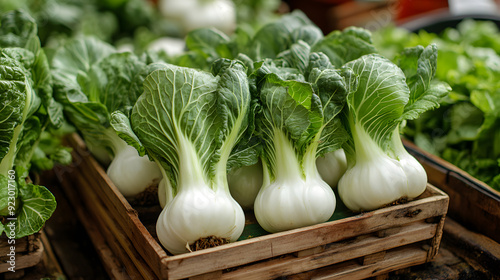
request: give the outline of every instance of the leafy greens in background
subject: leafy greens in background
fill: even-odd
[[[47,134],[51,130],[59,128],[63,123],[62,106],[52,98],[52,78],[47,58],[37,35],[37,26],[33,18],[23,12],[17,10],[2,15],[0,19],[0,102],[3,106],[0,110],[0,161],[0,216],[15,216],[15,238],[26,236],[39,231],[45,222],[52,214],[56,207],[55,197],[45,187],[32,184],[27,180],[28,174],[33,165],[40,169],[51,169],[55,160],[66,164],[71,157],[69,151],[52,140],[46,140],[46,144],[52,147],[51,151],[40,144],[43,134]],[[15,202],[15,210],[8,208],[10,202]],[[44,160],[45,164],[37,166],[36,160]],[[13,191],[14,196],[9,195],[8,191]]]
[[[43,46],[56,45],[61,38],[69,38],[75,35],[91,35],[109,43],[114,42],[124,37],[131,37],[135,31],[141,28],[154,26],[153,22],[157,19],[151,2],[146,0],[46,0],[42,1],[36,0],[2,0],[0,7],[0,13],[16,9],[22,9],[28,12],[35,20],[38,25],[38,34]]]
[[[140,159],[137,151],[120,138],[110,124],[111,113],[119,111],[128,116],[137,99],[143,93],[143,81],[149,73],[165,65],[161,62],[153,63],[152,58],[146,54],[140,57],[130,52],[118,53],[114,47],[93,37],[80,36],[69,40],[54,52],[52,63],[52,69],[54,77],[54,90],[56,98],[64,105],[64,111],[70,121],[82,135],[89,149],[102,164],[108,165],[108,175],[122,193],[126,196],[134,196],[152,184],[155,178],[161,176],[159,168],[155,174],[146,173],[139,175],[148,166],[154,168],[155,164],[147,159]],[[139,165],[130,165],[139,161],[144,163]],[[127,173],[123,168],[131,168]],[[116,174],[111,172],[117,170]]]
[[[426,45],[432,42],[438,46],[438,54],[436,78],[449,84],[452,88],[450,94],[442,101],[439,109],[422,114],[418,119],[408,121],[403,132],[406,136],[423,149],[437,155],[454,164],[495,189],[500,190],[500,32],[494,23],[485,21],[464,20],[455,28],[449,28],[441,34],[428,33],[424,31],[414,34],[399,28],[390,27],[377,31],[374,35],[375,46],[386,56],[397,60],[397,54],[405,48],[420,44]]]

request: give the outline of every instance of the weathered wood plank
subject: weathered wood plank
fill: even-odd
[[[500,243],[500,192],[491,187],[450,163],[421,149],[414,144],[408,141],[403,142],[409,152],[422,164],[427,173],[429,182],[448,194],[450,198],[449,213],[450,217],[465,225],[469,228],[478,232],[482,233]]]
[[[91,157],[80,138],[73,134],[72,137],[66,137],[69,144],[77,147],[74,151],[76,163],[59,172],[63,174],[63,179],[68,180],[68,176],[74,176],[76,174],[81,174],[75,182],[81,188],[88,191],[92,190],[103,202],[107,206],[108,214],[123,228],[129,229],[125,233],[133,242],[137,244],[136,248],[139,253],[153,269],[158,276],[166,275],[165,267],[162,264],[162,259],[168,257],[167,253],[163,249],[156,241],[140,221],[136,212],[119,192],[107,176],[105,172],[93,157]]]
[[[15,245],[15,252],[18,253],[28,252],[28,238],[24,237],[19,239],[15,240],[16,244]],[[10,253],[10,248],[12,245],[8,243],[7,238],[2,237],[0,240],[0,256],[3,257]]]
[[[384,259],[387,252],[385,251],[382,251],[368,255],[362,257],[360,261],[361,264],[364,265],[374,264],[375,263],[383,260]]]
[[[37,265],[42,259],[44,248],[42,243],[40,239],[36,239],[34,242],[37,249],[32,252],[23,254],[16,254],[15,265],[15,271],[20,270]],[[0,262],[0,273],[7,272],[9,267],[11,266],[10,263]]]
[[[293,275],[305,271],[315,269],[365,256],[371,252],[379,252],[425,240],[429,240],[435,235],[436,225],[429,224],[422,222],[418,222],[406,226],[404,230],[393,235],[381,238],[371,234],[356,237],[356,238],[326,245],[324,251],[317,254],[301,257],[295,257],[291,255],[259,263],[248,265],[232,271],[223,274],[222,279],[274,279],[283,275]]]
[[[156,275],[150,270],[150,266],[142,258],[135,248],[134,243],[124,234],[129,230],[120,227],[115,220],[108,216],[109,211],[96,194],[92,192],[81,192],[80,196],[83,200],[86,206],[88,216],[93,216],[92,220],[98,224],[108,245],[112,248],[115,255],[120,259],[131,278],[136,279],[141,279],[138,277],[142,277],[145,279],[155,279]]]
[[[317,280],[340,280],[363,279],[379,275],[383,275],[395,270],[424,263],[425,263],[427,252],[419,247],[411,245],[407,247],[398,248],[388,251],[384,259],[384,260],[368,265],[362,265],[355,261],[349,261],[301,274],[286,277],[287,280],[300,280],[304,279]]]
[[[125,271],[124,266],[115,254],[113,249],[109,247],[107,242],[102,234],[103,230],[100,226],[100,224],[95,222],[96,218],[93,218],[93,213],[89,213],[86,207],[82,202],[82,198],[79,194],[72,181],[68,180],[62,180],[61,184],[64,189],[67,196],[73,205],[79,219],[84,226],[100,258],[103,263],[107,273],[112,279],[125,279],[129,278]],[[73,178],[80,175],[73,175]]]

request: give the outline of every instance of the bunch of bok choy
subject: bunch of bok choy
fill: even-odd
[[[144,80],[149,73],[162,66],[162,63],[153,63],[147,55],[139,57],[129,52],[119,53],[110,45],[91,37],[78,37],[68,41],[55,51],[52,62],[52,71],[54,75],[54,89],[57,100],[64,104],[64,111],[70,121],[82,135],[89,149],[98,160],[107,167],[107,174],[122,194],[127,197],[132,197],[141,193],[149,187],[157,184],[161,178],[160,168],[146,156],[139,156],[139,152],[120,138],[118,134],[110,125],[111,113],[117,110],[129,115],[137,99],[142,93]]]
[[[5,231],[10,239],[19,238],[36,233],[42,228],[46,220],[50,218],[56,207],[55,198],[47,188],[31,183],[28,176],[32,166],[32,160],[35,156],[40,160],[44,160],[45,164],[39,164],[38,168],[51,168],[55,161],[66,163],[71,157],[68,150],[61,147],[57,143],[53,146],[52,155],[39,150],[42,155],[36,153],[43,134],[61,126],[64,121],[60,104],[55,101],[52,96],[52,78],[46,54],[40,45],[40,41],[37,35],[37,26],[33,18],[21,11],[12,11],[0,16],[0,129],[0,209],[0,235]]]
[[[144,93],[140,96],[132,110],[130,120],[121,112],[113,113],[113,126],[124,128],[128,126],[128,135],[121,136],[134,141],[138,150],[147,153],[161,168],[163,175],[164,200],[165,206],[158,219],[156,228],[159,239],[165,248],[175,255],[190,250],[189,246],[196,247],[196,243],[208,238],[216,240],[221,244],[236,240],[242,233],[245,221],[243,210],[230,194],[227,181],[227,173],[230,155],[237,143],[244,138],[252,110],[250,91],[245,67],[241,62],[222,59],[214,62],[210,72],[170,65],[152,72],[144,81]],[[239,159],[246,160],[246,156]]]

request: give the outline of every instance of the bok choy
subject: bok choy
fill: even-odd
[[[348,83],[356,86],[350,88],[343,116],[351,137],[346,146],[348,169],[339,182],[339,194],[346,207],[356,211],[364,211],[379,208],[399,200],[415,198],[425,190],[427,182],[425,170],[404,148],[399,133],[399,126],[403,121],[416,118],[420,113],[439,106],[438,101],[451,90],[446,84],[432,81],[436,70],[437,50],[436,45],[429,45],[425,49],[421,46],[405,50],[399,58],[399,67],[387,59],[377,54],[366,55],[348,63],[344,67],[353,70],[356,82]]]
[[[277,232],[327,221],[335,210],[336,198],[332,188],[320,177],[316,164],[316,158],[320,155],[339,149],[347,138],[338,115],[344,105],[344,101],[347,90],[346,79],[352,74],[349,70],[343,71],[335,70],[323,54],[313,53],[309,55],[309,46],[302,40],[283,55],[289,56],[293,60],[275,60],[284,64],[277,66],[272,62],[265,62],[256,72],[257,90],[262,112],[257,118],[257,130],[262,139],[264,147],[261,158],[263,167],[263,185],[256,198],[254,205],[255,215],[260,225],[268,232]],[[315,65],[314,61],[323,61],[324,65]]]
[[[228,163],[232,150],[245,134],[251,110],[251,97],[245,67],[239,62],[223,59],[213,63],[211,73],[172,65],[168,65],[149,74],[144,82],[144,91],[133,108],[129,123],[122,113],[118,112],[113,115],[113,126],[121,125],[130,126],[129,135],[122,135],[128,139],[135,139],[135,144],[139,151],[145,152],[160,166],[165,180],[162,185],[166,197],[162,199],[165,205],[158,219],[156,228],[159,240],[168,251],[174,254],[184,253],[195,248],[205,239],[217,240],[218,244],[234,241],[242,234],[245,220],[242,208],[230,195],[227,180]]]
[[[40,141],[43,132],[50,128],[58,128],[63,122],[61,107],[52,97],[52,77],[50,72],[46,55],[40,44],[34,19],[22,11],[12,11],[0,16],[0,132],[0,220],[7,224],[0,223],[0,234],[7,228],[6,233],[9,238],[20,238],[38,232],[56,209],[56,200],[47,188],[31,183],[28,177],[32,164],[32,159]],[[61,152],[63,157],[69,156],[69,151],[56,147],[55,151]],[[52,164],[53,160],[47,159]]]
[[[83,37],[70,40],[55,52],[52,64],[55,81],[55,90],[59,101],[64,104],[64,110],[70,121],[80,132],[93,155],[105,165],[112,161],[107,168],[107,174],[122,194],[127,197],[132,197],[142,192],[150,186],[157,184],[161,178],[160,168],[146,157],[141,157],[136,149],[120,138],[118,134],[110,125],[111,113],[117,110],[129,114],[138,97],[142,92],[142,82],[148,74],[162,65],[161,63],[150,63],[146,58],[138,57],[131,53],[117,53],[112,46],[91,37]]]

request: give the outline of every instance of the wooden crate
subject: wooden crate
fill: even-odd
[[[500,243],[500,193],[483,182],[471,176],[471,175],[452,164],[436,156],[424,151],[409,141],[404,141],[405,148],[422,164],[428,175],[428,182],[439,188],[448,194],[450,198],[449,215],[469,229],[485,235],[499,243]]]
[[[6,255],[11,253],[10,247],[15,245],[15,271],[18,272],[24,269],[32,267],[38,264],[42,259],[44,251],[44,247],[41,241],[39,232],[35,234],[31,235],[15,240],[15,244],[12,245],[8,243],[8,239],[3,235],[0,239],[0,274],[5,273],[13,273],[8,270],[11,266],[8,262],[10,257]]]
[[[131,279],[273,279],[285,276],[295,279],[308,279],[314,274],[327,270],[340,278],[359,279],[384,274],[393,270],[431,261],[437,253],[439,246],[448,205],[448,195],[429,184],[423,196],[410,202],[360,214],[355,214],[320,224],[279,233],[261,235],[249,238],[248,234],[240,241],[209,249],[174,256],[168,255],[155,237],[154,224],[160,210],[158,206],[150,208],[140,207],[133,208],[112,183],[102,168],[89,153],[81,139],[75,134],[67,138],[67,143],[73,147],[74,162],[70,166],[57,168],[56,173],[64,189],[91,236],[95,236],[95,244],[104,262],[109,264],[108,271],[113,278],[120,279],[118,275],[124,271]],[[258,227],[251,215],[247,214],[247,223],[244,233],[249,228]]]

